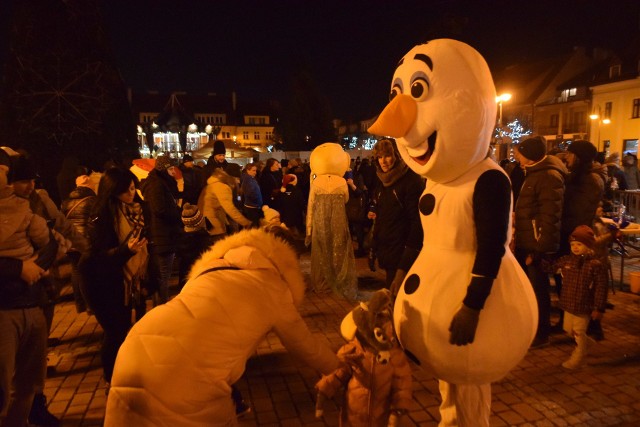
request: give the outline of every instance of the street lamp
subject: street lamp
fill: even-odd
[[[503,102],[506,102],[510,100],[512,96],[510,93],[504,93],[496,97],[496,101],[498,104],[499,108],[498,127],[502,127],[502,106]]]
[[[611,120],[607,117],[602,117],[601,113],[601,109],[600,105],[597,105],[593,113],[588,117],[593,121],[597,121],[597,141],[596,146],[597,144],[598,151],[600,151],[600,132],[601,124],[610,124]]]

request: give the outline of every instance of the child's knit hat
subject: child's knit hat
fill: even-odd
[[[184,226],[185,232],[194,232],[205,228],[205,220],[203,215],[196,205],[192,205],[186,202],[183,207],[182,214],[182,219]]]
[[[589,226],[583,225],[579,225],[581,226],[576,227],[570,236],[569,241],[577,241],[582,243],[590,249],[593,249],[595,245],[595,235],[593,230]]]

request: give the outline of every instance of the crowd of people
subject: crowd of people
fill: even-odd
[[[423,235],[418,204],[426,181],[406,166],[393,140],[383,139],[376,144],[371,158],[354,159],[336,176],[299,159],[271,159],[242,166],[226,161],[224,143],[217,141],[205,167],[197,166],[189,154],[179,163],[164,154],[157,157],[150,173],[141,183],[126,165],[111,165],[94,174],[71,159],[64,164],[76,172],[57,180],[62,202],[59,206],[37,185],[38,175],[28,154],[5,147],[0,151],[0,210],[4,219],[0,227],[0,401],[2,426],[31,424],[53,426],[60,422],[47,411],[44,390],[48,338],[59,288],[50,272],[63,262],[71,264],[71,282],[77,311],[93,313],[104,331],[101,354],[105,382],[112,383],[118,353],[134,325],[146,316],[147,300],[160,307],[172,299],[170,284],[174,273],[178,275],[179,292],[186,285],[194,263],[211,248],[226,248],[215,256],[228,260],[220,266],[239,269],[231,260],[236,246],[253,245],[247,238],[279,248],[270,238],[256,232],[278,226],[285,229],[294,250],[323,248],[322,237],[331,234],[335,241],[338,227],[345,230],[345,241],[334,247],[319,275],[312,275],[311,291],[336,292],[353,301],[358,299],[354,257],[369,257],[370,269],[382,268],[393,299],[423,246]],[[614,190],[639,187],[640,177],[635,156],[626,153],[621,168],[619,155],[596,161],[597,150],[589,141],[573,141],[565,152],[548,153],[545,138],[531,137],[514,147],[516,161],[502,164],[511,178],[514,200],[512,249],[532,284],[538,304],[539,322],[532,348],[547,345],[554,330],[563,329],[574,336],[578,347],[564,366],[573,370],[585,363],[588,329],[601,339],[603,335],[599,322],[607,306],[607,248],[616,233],[596,212],[608,206]],[[316,353],[302,352],[311,365],[327,373],[336,369],[335,361],[324,349],[313,347]],[[305,328],[286,331],[275,317],[260,332],[276,327],[285,339],[310,339]],[[551,325],[551,274],[564,314],[556,325]],[[248,410],[239,392],[230,384],[237,414]],[[191,284],[187,293],[178,297],[190,304],[197,291]],[[283,263],[267,253],[259,262],[273,262],[279,271]],[[236,235],[232,247],[216,244]],[[166,321],[170,311],[157,312],[153,315]],[[155,331],[148,320],[139,332]],[[234,272],[227,272],[228,280],[239,281]],[[242,254],[240,265],[254,259]],[[183,188],[178,188],[177,176],[182,176]],[[178,409],[167,416],[180,417]],[[230,410],[223,401],[220,408]]]
[[[577,369],[584,364],[587,351],[587,332],[599,340],[604,338],[600,321],[607,307],[609,247],[616,237],[617,227],[613,220],[606,223],[603,217],[603,206],[612,206],[614,190],[621,188],[619,183],[625,182],[623,172],[614,166],[616,155],[608,156],[608,165],[596,161],[598,154],[596,147],[587,140],[574,140],[565,151],[547,152],[547,141],[541,137],[529,137],[514,147],[515,163],[505,165],[510,174],[514,191],[514,229],[513,246],[515,255],[532,284],[538,307],[538,325],[532,348],[549,345],[551,333],[565,331],[574,337],[577,345],[569,360],[563,363],[564,368]],[[560,312],[558,322],[552,325],[550,275],[554,276],[555,288],[558,295]],[[629,153],[626,157],[635,157]]]

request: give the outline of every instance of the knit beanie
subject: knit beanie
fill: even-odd
[[[570,236],[569,241],[577,241],[582,243],[589,248],[593,249],[595,242],[595,235],[593,230],[589,226],[583,225],[579,225],[581,226],[576,227]]]
[[[19,155],[21,156],[16,157],[13,164],[10,167],[10,171],[11,181],[14,182],[30,180],[38,178],[38,175],[35,166],[32,161],[23,155]]]
[[[281,192],[285,192],[286,191],[286,187],[291,183],[294,185],[296,185],[297,178],[296,175],[292,174],[286,174],[283,178],[282,183]]]
[[[529,160],[537,162],[543,159],[546,154],[546,140],[542,137],[538,136],[534,137],[528,138],[519,143],[517,147],[520,154]]]
[[[165,171],[171,167],[173,166],[172,161],[170,157],[166,155],[161,155],[156,158],[155,165],[155,169],[159,171]]]
[[[213,155],[224,154],[226,154],[226,149],[223,141],[221,140],[215,140],[214,142]]]
[[[192,205],[186,202],[183,207],[182,214],[182,220],[184,227],[185,232],[194,232],[205,228],[205,220],[203,215],[196,205]]]
[[[279,222],[280,218],[280,213],[276,210],[272,208],[271,208],[267,205],[263,205],[262,209],[265,221],[269,223],[277,219]]]
[[[575,154],[581,163],[590,163],[594,161],[596,157],[597,153],[597,149],[591,142],[583,140],[576,140],[571,143],[567,149],[568,152]]]

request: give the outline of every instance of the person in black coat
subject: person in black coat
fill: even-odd
[[[147,270],[147,239],[141,235],[144,225],[144,218],[141,206],[134,202],[138,180],[133,173],[126,169],[116,167],[106,170],[99,183],[98,194],[89,223],[90,251],[80,259],[79,268],[82,277],[81,285],[88,304],[104,331],[101,355],[105,382],[110,383],[117,353],[131,326],[132,308],[139,319],[144,313],[144,299],[138,297],[141,293],[141,285]]]
[[[164,155],[158,157],[154,168],[142,183],[141,187],[144,200],[145,214],[147,221],[147,235],[149,239],[150,269],[153,284],[157,285],[158,291],[154,299],[156,304],[161,304],[167,302],[169,297],[169,282],[171,277],[173,264],[183,230],[182,225],[180,209],[177,204],[178,194],[177,182],[174,177],[174,167],[170,158]]]
[[[373,247],[379,266],[386,271],[386,284],[395,296],[407,272],[417,257],[422,248],[423,238],[423,231],[419,215],[418,203],[425,186],[425,181],[408,167],[399,154],[395,145],[391,140],[383,139],[378,142],[374,148],[377,170],[377,175],[380,181],[374,196],[373,205],[367,217],[374,220]]]
[[[281,189],[281,207],[280,212],[281,222],[285,224],[287,228],[300,236],[304,236],[306,230],[305,225],[305,212],[306,204],[300,191],[297,187],[297,177],[293,174],[288,174],[284,176]]]
[[[281,207],[279,198],[281,185],[283,177],[280,162],[273,158],[269,158],[258,180],[261,191],[263,203],[279,211]]]
[[[76,183],[77,187],[69,193],[68,197],[64,199],[61,205],[61,211],[65,216],[73,225],[77,231],[85,237],[89,243],[88,223],[90,218],[90,215],[96,200],[96,193],[90,186],[90,180],[88,175],[82,175],[76,178]],[[81,279],[78,268],[78,263],[81,255],[81,251],[72,247],[68,253],[72,267],[71,280],[76,309],[78,313],[86,311],[86,303],[81,290],[80,281]]]
[[[183,184],[184,186],[182,196],[183,204],[188,203],[193,205],[197,204],[199,196],[206,183],[203,170],[194,166],[193,157],[189,155],[185,155],[183,158],[182,163],[179,167],[183,177]]]

